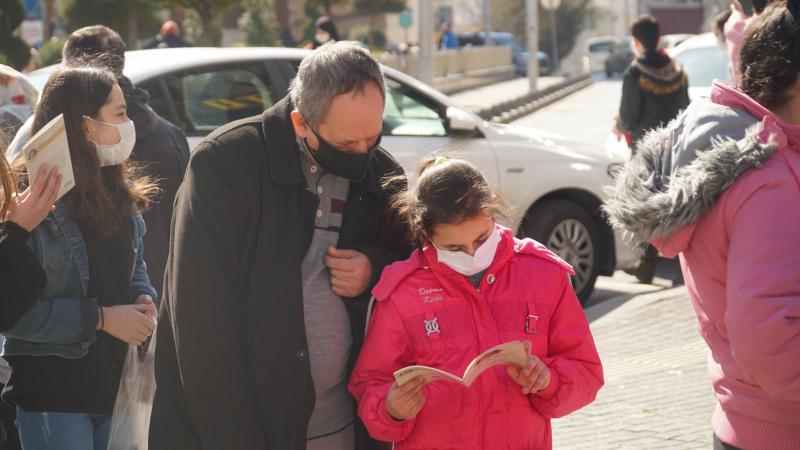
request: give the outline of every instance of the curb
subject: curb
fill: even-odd
[[[501,123],[508,123],[530,114],[535,111],[562,99],[567,96],[591,85],[593,81],[590,75],[584,75],[571,78],[542,90],[526,94],[511,100],[504,101],[500,103],[475,111],[482,118],[489,121]]]

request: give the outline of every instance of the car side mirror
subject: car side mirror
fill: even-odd
[[[446,116],[450,131],[460,131],[469,132],[474,131],[478,128],[479,120],[473,115],[457,107],[449,106],[446,111]]]

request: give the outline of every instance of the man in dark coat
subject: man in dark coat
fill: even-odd
[[[647,15],[638,18],[631,27],[635,50],[638,55],[624,74],[622,95],[619,116],[613,131],[620,140],[624,134],[628,136],[631,149],[636,153],[636,147],[640,140],[650,131],[665,125],[676,117],[690,102],[688,91],[688,79],[680,64],[658,48],[660,37],[660,26],[654,17]],[[654,247],[648,245],[638,266],[631,271],[641,283],[651,283],[655,274],[658,253]]]
[[[176,201],[171,246],[159,323],[156,354],[157,391],[151,419],[150,450],[363,449],[371,447],[357,419],[355,402],[347,391],[348,378],[363,337],[369,293],[386,265],[407,257],[411,249],[408,228],[391,207],[391,198],[406,187],[401,166],[379,146],[385,95],[383,74],[377,61],[356,43],[342,41],[321,47],[303,61],[287,96],[261,115],[227,124],[210,135],[196,148]]]
[[[649,131],[665,125],[677,116],[679,112],[687,107],[689,103],[687,76],[680,64],[658,48],[660,36],[660,26],[652,16],[641,16],[630,26],[635,49],[638,56],[624,74],[623,89],[618,121],[615,131],[619,135],[625,133],[629,135],[634,150],[637,143]]]

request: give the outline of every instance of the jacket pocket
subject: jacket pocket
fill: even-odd
[[[491,310],[497,324],[500,336],[503,342],[515,340],[525,340],[531,342],[533,354],[540,357],[548,357],[549,331],[549,323],[552,316],[552,306],[548,302],[534,299],[530,300],[521,300],[513,301],[501,301],[491,305]]]

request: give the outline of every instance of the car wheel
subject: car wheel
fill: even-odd
[[[523,231],[525,235],[542,243],[573,267],[576,275],[572,277],[573,287],[582,304],[586,302],[592,293],[599,270],[599,258],[598,254],[599,244],[596,226],[590,215],[585,208],[574,202],[566,200],[549,200],[537,205],[527,214],[523,224]]]

